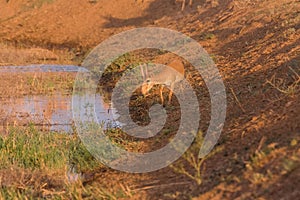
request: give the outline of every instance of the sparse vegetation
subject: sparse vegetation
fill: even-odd
[[[31,2],[23,5],[23,9],[24,11],[28,11],[32,9],[36,9],[41,7],[45,4],[49,4],[54,2],[56,0],[35,0]]]
[[[195,141],[190,148],[182,157],[183,159],[177,163],[173,165],[171,165],[171,167],[175,172],[186,175],[188,177],[193,180],[198,184],[196,185],[201,185],[202,182],[203,164],[205,161],[214,155],[218,152],[222,150],[222,148],[218,147],[212,150],[209,154],[202,158],[198,158],[198,154],[200,149],[203,144],[204,139],[203,136],[202,132],[199,132],[196,137]]]
[[[246,162],[246,170],[243,176],[248,180],[249,180],[253,187],[262,186],[266,189],[280,178],[280,174],[286,174],[290,173],[298,167],[300,163],[299,150],[295,149],[290,146],[279,148],[276,143],[272,143],[263,148],[262,150],[258,151],[251,157],[250,161]],[[277,163],[276,165],[272,164],[273,163]],[[288,156],[287,152],[290,152]]]
[[[288,96],[295,96],[299,90],[300,76],[294,69],[290,68],[290,69],[295,75],[294,81],[289,85],[286,84],[284,80],[284,79],[274,77],[276,76],[274,75],[271,80],[267,80],[267,83],[273,87],[280,92]]]

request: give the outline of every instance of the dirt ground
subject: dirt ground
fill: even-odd
[[[183,174],[176,173],[170,168],[165,168],[158,171],[145,174],[128,174],[108,169],[98,174],[92,185],[98,181],[105,182],[109,188],[116,189],[125,185],[134,193],[130,198],[135,199],[265,199],[297,199],[300,195],[300,92],[300,0],[254,0],[250,1],[240,0],[194,0],[192,6],[188,6],[181,12],[181,1],[169,0],[162,1],[154,0],[105,0],[101,1],[83,0],[37,0],[33,1],[21,0],[0,0],[0,66],[35,64],[70,64],[79,65],[88,53],[102,41],[117,33],[137,27],[163,27],[181,32],[198,41],[214,60],[222,76],[227,91],[227,113],[225,125],[217,145],[224,149],[208,159],[203,165],[202,184],[199,186]],[[203,110],[204,116],[202,123],[204,131],[209,121],[208,111]],[[200,96],[201,88],[196,79],[194,83]],[[203,101],[209,101],[209,97],[204,95]]]

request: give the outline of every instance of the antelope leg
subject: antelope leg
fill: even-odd
[[[182,5],[181,11],[182,9],[182,12],[185,8],[185,0],[183,0]]]
[[[164,104],[163,93],[163,87],[161,85],[160,90],[160,94],[162,105]]]
[[[174,88],[174,83],[172,83],[170,87],[171,89],[169,94],[168,103],[170,104],[171,101]]]

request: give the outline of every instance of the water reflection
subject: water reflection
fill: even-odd
[[[2,112],[0,119],[3,123],[4,128],[10,126],[24,126],[32,123],[37,126],[44,130],[73,133],[72,126],[73,122],[72,113],[72,96],[68,95],[63,95],[58,93],[50,96],[37,95],[33,96],[18,97],[3,99],[0,105],[0,109]],[[87,96],[87,98],[94,98],[97,105],[95,111],[99,121],[104,123],[105,127],[112,126],[118,126],[118,122],[112,117],[117,115],[115,109],[113,109],[111,105],[103,102],[101,96],[98,94],[95,95]],[[84,110],[81,114],[85,115]]]
[[[39,127],[44,130],[73,133],[72,100],[72,96],[59,93],[50,95],[39,95],[18,97],[20,96],[4,97],[6,96],[0,98],[0,128],[6,130],[11,126],[25,126],[31,123]],[[63,66],[59,65],[31,65],[27,66],[0,66],[0,74],[2,73],[7,75],[7,73],[20,74],[27,72],[32,72],[43,73],[47,74],[47,72],[77,72],[85,69],[77,66],[67,65]],[[94,111],[96,114],[98,122],[103,122],[105,127],[115,127],[121,125],[115,120],[118,115],[113,106],[104,102],[105,96],[99,94],[87,95],[85,94],[84,98],[87,102],[91,98],[95,98],[95,106]],[[82,114],[83,116],[85,114],[83,109]],[[75,95],[73,98],[77,98]],[[83,105],[78,105],[79,107]]]

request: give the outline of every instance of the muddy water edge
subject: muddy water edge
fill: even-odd
[[[79,67],[75,66],[40,65],[39,65],[35,65],[31,66],[9,66],[0,68],[0,129],[2,133],[7,133],[10,127],[20,127],[27,126],[31,124],[35,126],[38,130],[72,133],[74,128],[72,117],[72,91],[75,78]],[[101,96],[99,94],[94,97],[98,100],[98,104],[97,116],[100,116],[100,120],[106,120],[110,117],[107,113],[109,106],[101,100]]]

